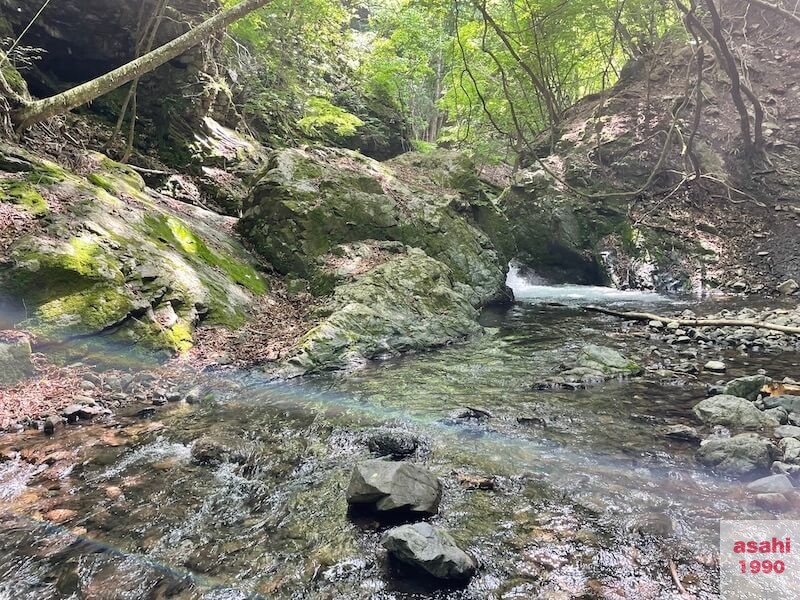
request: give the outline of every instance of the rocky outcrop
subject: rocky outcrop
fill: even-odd
[[[289,369],[302,373],[357,366],[366,359],[442,346],[480,332],[476,312],[448,267],[417,249],[409,249],[389,258],[386,262],[353,281],[339,286],[320,312],[325,317],[301,341],[288,362]]]
[[[295,149],[274,152],[247,201],[239,229],[294,287],[306,287],[316,295],[329,296],[317,314],[321,323],[304,337],[285,365],[291,374],[354,366],[366,359],[441,346],[483,331],[477,324],[477,308],[510,296],[504,282],[508,259],[513,251],[512,242],[504,233],[506,222],[489,192],[489,186],[478,179],[474,165],[456,153],[443,152],[428,156],[408,154],[383,164],[351,151],[331,149]]]
[[[243,233],[281,273],[308,280],[312,291],[319,294],[330,293],[338,281],[336,275],[325,268],[328,256],[339,245],[367,240],[396,241],[422,250],[432,259],[444,264],[451,271],[454,284],[473,306],[481,306],[505,294],[505,275],[508,256],[479,226],[479,221],[504,222],[504,218],[488,197],[477,198],[472,191],[449,187],[455,183],[451,177],[437,182],[423,180],[408,162],[382,164],[351,151],[331,149],[294,149],[275,152],[247,202],[240,226]]]
[[[476,569],[475,561],[460,548],[448,533],[427,523],[416,523],[393,528],[384,534],[381,544],[393,557],[402,562],[420,569],[437,578],[459,580],[468,579],[473,575]]]
[[[376,459],[361,463],[354,468],[347,491],[347,502],[351,506],[373,510],[379,513],[408,513],[416,515],[435,515],[438,511],[442,493],[442,486],[439,480],[427,470],[411,464]]]
[[[22,166],[3,180],[0,204],[4,211],[12,211],[21,227],[9,244],[0,268],[0,301],[15,327],[32,332],[38,345],[103,336],[149,348],[181,352],[192,345],[194,327],[201,321],[233,326],[242,323],[254,295],[266,291],[266,284],[250,263],[247,255],[229,232],[232,222],[214,213],[172,201],[145,188],[142,178],[133,170],[96,153],[85,158],[82,176],[6,145],[2,155],[15,157]]]

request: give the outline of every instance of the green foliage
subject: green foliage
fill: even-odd
[[[344,137],[352,136],[365,123],[360,118],[333,104],[324,98],[314,97],[308,100],[306,108],[306,116],[298,121],[298,126],[308,135],[314,137],[323,137],[327,129],[332,129],[336,135]]]

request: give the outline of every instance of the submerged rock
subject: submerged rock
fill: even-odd
[[[782,493],[792,491],[794,488],[789,477],[783,474],[776,474],[753,481],[747,485],[747,489],[754,493]]]
[[[703,464],[715,468],[718,472],[739,477],[768,470],[777,451],[776,447],[768,440],[753,433],[747,433],[734,436],[728,439],[714,439],[706,441],[699,449],[697,454],[698,460]]]
[[[779,424],[777,420],[761,411],[746,399],[728,395],[719,395],[704,400],[697,404],[693,409],[696,416],[705,423],[711,425],[721,425],[741,429],[759,429],[764,427],[775,426]]]
[[[421,569],[436,578],[460,580],[468,579],[475,573],[476,567],[475,561],[460,548],[448,533],[427,523],[416,523],[393,528],[384,534],[381,544],[393,557],[402,562]]]
[[[34,368],[31,358],[32,352],[30,342],[27,337],[9,332],[0,332],[0,388],[15,385],[33,374]]]
[[[353,471],[347,491],[347,501],[350,505],[369,509],[380,513],[407,512],[422,515],[432,515],[437,514],[442,493],[442,483],[431,473],[425,469],[411,464],[375,459],[358,464]]]
[[[627,358],[614,349],[602,346],[588,345],[581,349],[572,367],[566,369],[557,375],[538,382],[534,385],[534,389],[576,389],[583,388],[617,378],[625,378],[639,375],[644,371],[636,362]]]
[[[381,456],[390,456],[397,459],[405,458],[414,454],[419,446],[420,442],[419,437],[406,431],[400,430],[384,430],[371,434],[367,440],[367,446],[372,453]]]
[[[226,462],[239,464],[243,464],[247,463],[249,458],[252,454],[251,450],[242,447],[240,441],[223,439],[215,436],[208,435],[198,439],[192,444],[191,453],[192,460],[196,463],[206,465],[218,465]]]
[[[676,440],[695,443],[699,442],[701,440],[701,436],[695,428],[687,425],[679,424],[671,425],[664,429],[663,433],[665,437]]]

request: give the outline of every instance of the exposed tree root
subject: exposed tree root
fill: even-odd
[[[621,312],[597,306],[589,305],[581,307],[585,310],[604,314],[628,320],[641,321],[659,321],[665,323],[677,323],[682,326],[707,327],[751,327],[765,329],[789,334],[800,335],[800,327],[785,326],[750,320],[722,319],[692,319],[663,316],[650,313],[628,312]]]

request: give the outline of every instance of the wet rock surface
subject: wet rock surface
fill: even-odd
[[[474,574],[476,567],[474,560],[462,550],[448,533],[427,523],[419,523],[401,526],[391,529],[384,534],[381,544],[391,556],[404,563],[416,567],[437,578],[459,580],[468,579]]]
[[[375,459],[358,464],[353,470],[346,494],[348,504],[354,507],[375,511],[379,513],[407,513],[423,515],[433,515],[438,512],[442,494],[442,483],[431,473],[425,469],[408,463],[401,463]]]
[[[601,383],[612,379],[632,377],[641,374],[643,370],[636,362],[627,358],[616,350],[603,346],[589,345],[580,350],[573,366],[565,369],[555,376],[545,379],[534,384],[535,389],[580,389]]]
[[[737,434],[729,439],[711,439],[706,441],[698,451],[698,459],[701,463],[715,468],[718,472],[738,477],[765,472],[770,468],[777,450],[772,442],[755,434]]]

